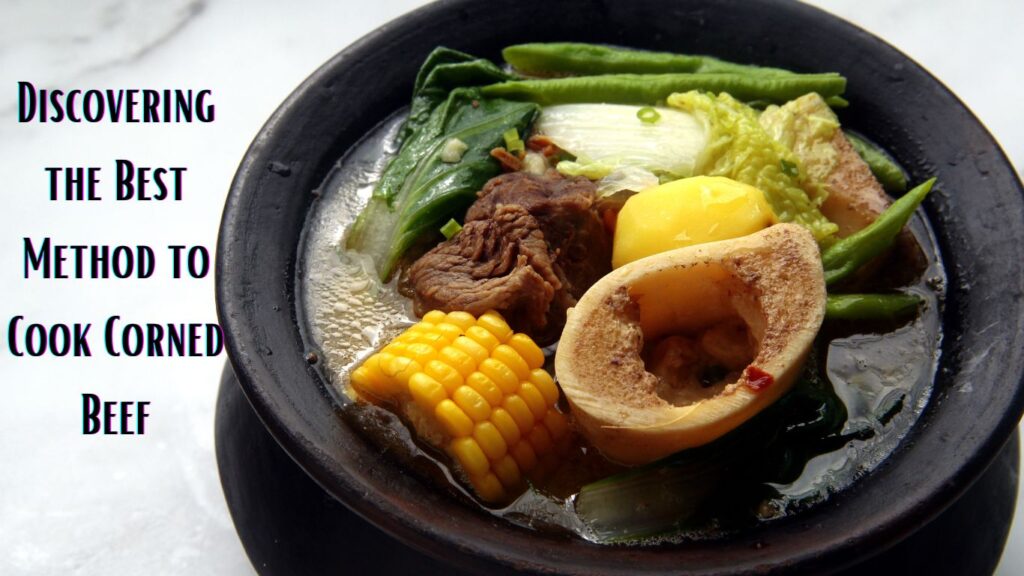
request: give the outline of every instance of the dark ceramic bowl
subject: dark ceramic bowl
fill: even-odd
[[[345,49],[313,74],[281,106],[258,135],[239,168],[225,209],[218,248],[217,300],[232,365],[254,410],[278,442],[313,479],[348,507],[407,544],[461,566],[493,573],[515,569],[577,574],[818,572],[834,570],[871,556],[906,537],[953,502],[981,474],[1016,426],[1024,406],[1024,308],[1024,203],[1020,181],[990,135],[956,97],[919,66],[877,38],[815,8],[791,2],[721,0],[604,2],[599,0],[519,0],[512,12],[493,2],[458,0],[432,4],[390,23]],[[578,40],[711,55],[738,61],[810,71],[835,70],[848,77],[850,107],[842,113],[843,125],[863,133],[895,154],[917,182],[936,174],[941,185],[924,206],[939,238],[949,277],[940,372],[929,407],[895,453],[868,477],[811,510],[726,539],[653,548],[601,547],[580,540],[544,536],[507,524],[428,486],[379,453],[343,423],[324,378],[303,358],[309,348],[296,311],[296,265],[300,234],[316,188],[339,157],[378,122],[407,104],[417,67],[427,53],[439,43],[495,59],[504,45],[535,40]]]

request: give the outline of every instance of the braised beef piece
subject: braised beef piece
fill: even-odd
[[[567,291],[536,219],[518,205],[501,205],[496,208],[491,218],[467,222],[455,237],[437,246],[415,262],[408,272],[408,279],[414,290],[414,312],[420,316],[431,310],[464,310],[477,316],[491,309],[500,311],[514,329],[554,341],[550,330],[564,324],[565,310],[577,302]]]
[[[595,186],[585,178],[566,179],[553,172],[541,177],[520,172],[495,177],[486,184],[467,213],[463,229],[451,239],[440,244],[420,258],[409,268],[406,278],[413,292],[414,312],[421,316],[429,310],[462,310],[478,315],[492,308],[501,312],[515,330],[526,333],[543,345],[557,340],[565,320],[566,312],[592,283],[610,270],[610,240],[593,206]]]
[[[577,299],[595,282],[610,271],[611,253],[611,241],[594,207],[596,186],[584,177],[565,178],[553,170],[542,176],[521,172],[504,174],[489,180],[478,194],[478,199],[468,210],[465,218],[466,222],[490,217],[498,205],[520,205],[536,219],[568,284],[567,289]]]

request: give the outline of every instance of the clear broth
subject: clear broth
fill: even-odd
[[[928,403],[937,368],[941,334],[941,309],[945,277],[933,232],[919,213],[909,225],[927,259],[927,269],[908,290],[922,297],[926,303],[917,319],[897,325],[879,326],[827,323],[818,338],[816,381],[838,413],[845,411],[845,419],[832,425],[825,437],[800,440],[798,444],[734,449],[729,446],[769,430],[779,438],[798,437],[805,422],[790,422],[767,411],[733,433],[696,453],[709,460],[722,459],[721,452],[739,450],[721,466],[723,477],[715,477],[716,490],[701,493],[705,502],[665,534],[656,535],[644,542],[710,538],[756,523],[783,517],[821,501],[867,474],[892,453]],[[399,295],[394,283],[381,285],[367,261],[344,250],[345,235],[369,197],[389,158],[395,153],[394,138],[405,114],[397,113],[368,134],[339,161],[321,185],[300,246],[300,316],[320,351],[321,365],[335,392],[342,417],[374,444],[425,480],[461,499],[477,502],[470,491],[454,478],[445,455],[415,437],[397,415],[357,399],[348,382],[351,369],[415,321],[408,301]],[[616,537],[582,521],[577,512],[575,495],[581,485],[620,470],[582,444],[566,459],[583,472],[558,474],[544,486],[532,487],[510,504],[499,509],[480,506],[483,510],[526,528],[574,534],[591,541],[607,541]]]

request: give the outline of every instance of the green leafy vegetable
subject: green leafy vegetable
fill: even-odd
[[[835,320],[883,320],[898,319],[909,315],[916,311],[922,300],[919,296],[911,294],[851,294],[833,295],[829,294],[826,300],[826,319]]]
[[[812,93],[808,94],[779,106],[772,105],[766,108],[758,117],[759,123],[772,138],[783,145],[794,154],[799,161],[800,167],[793,165],[791,177],[799,177],[799,168],[803,168],[805,177],[811,182],[820,183],[826,182],[838,163],[838,155],[832,141],[840,126],[837,116],[820,96]],[[814,198],[824,194],[824,190],[815,193]],[[789,168],[783,164],[783,172]]]
[[[368,204],[356,221],[347,242],[348,247],[372,256],[382,280],[389,277],[402,254],[424,234],[435,233],[442,223],[469,205],[485,182],[500,172],[500,166],[489,154],[490,150],[504,143],[503,134],[511,128],[524,133],[534,120],[539,108],[534,104],[482,98],[476,89],[460,88],[451,92],[447,99],[433,110],[426,122],[413,132],[382,176]],[[458,163],[446,163],[441,157],[446,143],[454,138],[467,146]]]
[[[906,190],[907,182],[904,170],[882,150],[855,134],[847,132],[846,135],[854,149],[866,163],[887,192],[894,193],[900,193]]]
[[[887,250],[897,235],[932,188],[936,180],[932,178],[913,189],[896,201],[871,224],[859,231],[838,241],[823,251],[822,255],[826,284],[832,285],[853,273],[861,266]]]
[[[702,116],[709,128],[708,144],[702,153],[695,169],[696,174],[727,177],[760,188],[780,221],[800,224],[812,232],[819,243],[827,243],[838,227],[822,215],[817,204],[824,198],[819,184],[787,174],[786,164],[793,166],[797,175],[806,173],[794,152],[773,138],[759,122],[757,113],[727,94],[711,95],[694,91],[670,96],[668,100],[669,106]]]
[[[846,79],[836,74],[802,74],[754,76],[728,72],[711,73],[635,74],[615,74],[559,78],[540,80],[513,80],[485,86],[481,90],[484,96],[533,101],[543,105],[588,102],[652,105],[664,100],[673,93],[697,90],[715,93],[728,93],[740,101],[762,100],[778,103],[782,103],[810,92],[817,92],[825,98],[841,94],[845,89]]]
[[[409,115],[399,135],[400,142],[412,135],[415,130],[427,122],[432,111],[439,105],[446,100],[451,90],[460,87],[480,86],[514,78],[490,61],[444,47],[437,47],[430,53],[419,70],[414,86],[413,96]]]

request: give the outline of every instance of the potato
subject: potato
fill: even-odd
[[[760,189],[723,177],[698,176],[674,181],[646,190],[630,198],[619,213],[615,229],[612,264],[616,268],[634,260],[680,247],[746,236],[763,229],[778,221]]]

